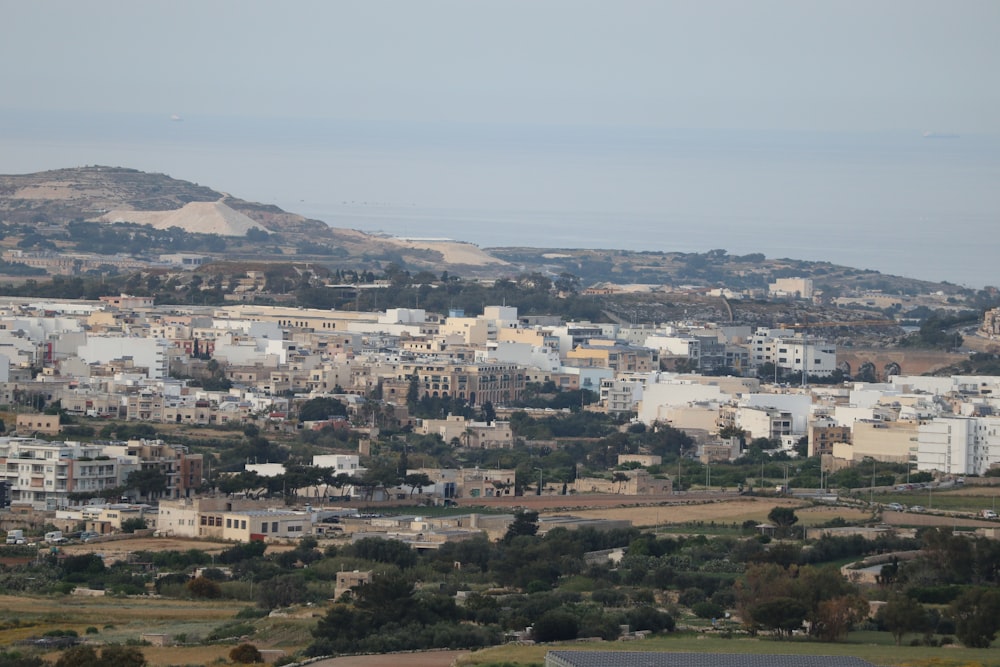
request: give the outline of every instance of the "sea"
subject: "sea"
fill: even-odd
[[[485,247],[598,248],[695,253],[721,248],[734,255],[761,253],[768,257],[823,261],[896,275],[979,288],[1000,282],[1000,136],[957,134],[944,127],[875,132],[831,132],[366,121],[319,118],[262,118],[250,116],[201,116],[172,113],[67,113],[0,110],[0,173],[17,174],[88,165],[120,166],[166,174],[343,227],[403,237],[455,239]]]

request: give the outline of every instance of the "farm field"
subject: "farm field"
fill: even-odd
[[[509,645],[487,648],[458,659],[457,667],[467,667],[495,663],[522,665],[542,664],[546,652],[553,649],[564,650],[629,651],[656,651],[686,653],[700,653],[853,656],[887,667],[1000,667],[1000,654],[990,649],[968,649],[958,646],[931,648],[920,646],[895,646],[889,634],[863,632],[851,634],[845,642],[833,643],[745,638],[728,639],[712,635],[684,633],[631,642],[600,642],[586,643],[576,642],[560,645],[517,646]]]
[[[88,636],[103,642],[120,643],[138,640],[143,633],[161,633],[173,635],[206,636],[232,619],[246,604],[237,602],[198,602],[152,598],[89,598],[65,596],[40,597],[24,596],[1,596],[0,601],[0,645],[9,646],[30,637],[36,637],[53,630],[75,630],[81,637]],[[228,653],[231,646],[199,646],[188,649],[143,647],[151,665],[168,664],[204,664]],[[153,659],[153,653],[169,653],[162,663]],[[87,628],[96,628],[97,634],[87,635]]]
[[[630,519],[635,527],[647,527],[683,524],[702,523],[740,524],[748,520],[766,523],[768,513],[775,507],[782,506],[795,508],[800,524],[810,526],[824,523],[838,516],[852,522],[872,517],[870,511],[848,507],[813,506],[796,499],[760,498],[734,496],[730,499],[696,504],[647,506],[573,510],[571,514],[584,517],[608,519]]]
[[[151,667],[224,661],[239,638],[208,645],[194,643],[224,628],[250,623],[254,629],[248,640],[262,649],[280,649],[291,655],[311,643],[310,632],[324,607],[302,608],[295,618],[267,618],[240,622],[235,616],[249,604],[244,601],[198,601],[157,598],[87,598],[67,596],[33,597],[29,595],[0,597],[0,646],[10,646],[21,640],[55,630],[72,630],[101,642],[132,642],[147,633],[186,637],[190,645],[161,647],[142,647]],[[527,506],[545,515],[566,514],[592,518],[627,519],[640,528],[660,527],[695,531],[715,525],[726,528],[749,521],[766,522],[768,513],[775,507],[794,507],[801,527],[820,525],[839,517],[849,522],[865,522],[874,518],[867,507],[819,505],[797,498],[740,496],[735,494],[695,493],[657,499],[614,496],[590,497],[520,497],[489,503],[491,511],[504,512]],[[880,665],[922,667],[978,664],[984,667],[1000,667],[1000,656],[951,646],[938,649],[886,646],[887,635],[861,632],[842,644],[720,638],[715,636],[683,634],[623,644],[572,644],[573,648],[591,647],[596,649],[786,653],[855,655]],[[356,665],[363,667],[443,667],[454,663],[469,666],[495,661],[528,664],[541,662],[548,647],[504,646],[477,652],[434,652],[324,660],[321,667]],[[68,554],[101,553],[111,562],[139,551],[185,551],[196,548],[215,555],[233,545],[224,542],[174,538],[140,537],[113,541],[66,545],[60,549]],[[990,526],[997,522],[952,517],[945,514],[884,511],[878,519],[899,525]],[[268,550],[284,551],[292,545],[273,545]],[[475,512],[471,503],[461,509]]]

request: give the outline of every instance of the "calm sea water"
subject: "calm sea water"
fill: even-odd
[[[769,257],[821,260],[894,274],[979,287],[1000,282],[996,263],[1000,244],[1000,137],[984,136],[926,138],[921,131],[852,134],[569,127],[453,125],[203,117],[171,121],[169,115],[26,114],[0,111],[0,173],[21,173],[88,164],[115,165],[160,172],[345,227],[404,236],[455,238],[484,246],[580,247],[699,252],[722,247],[734,255],[760,251]]]

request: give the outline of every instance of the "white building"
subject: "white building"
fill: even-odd
[[[332,468],[338,474],[345,473],[343,474],[354,475],[363,470],[359,464],[360,459],[358,455],[348,454],[326,454],[322,455],[314,455],[312,465],[318,468]]]
[[[918,426],[917,470],[933,470],[956,475],[972,474],[977,475],[985,474],[991,467],[1000,464],[1000,418],[939,417]]]
[[[751,364],[758,369],[762,364],[771,363],[786,372],[799,373],[805,371],[805,375],[828,376],[836,370],[836,349],[835,345],[819,339],[802,336],[787,336],[776,330],[761,329],[751,337]]]
[[[646,383],[638,412],[638,419],[648,425],[658,420],[663,420],[668,408],[686,406],[692,403],[709,403],[720,404],[728,402],[732,396],[723,392],[719,385],[702,383],[684,379],[681,376],[653,373],[653,381]]]
[[[770,296],[809,299],[813,298],[813,280],[810,278],[794,277],[796,278],[779,278],[768,285],[768,292]]]
[[[168,376],[168,342],[164,339],[111,336],[96,336],[88,335],[86,342],[78,348],[77,356],[91,364],[109,364],[118,360],[132,359],[134,367],[147,368],[147,377],[151,379],[161,379]]]
[[[13,504],[29,505],[36,510],[53,510],[69,506],[69,494],[75,492],[96,494],[105,489],[122,486],[129,473],[140,468],[141,463],[131,457],[105,456],[101,445],[89,445],[73,442],[49,442],[30,438],[0,437],[0,481],[6,481],[10,486],[10,499]]]

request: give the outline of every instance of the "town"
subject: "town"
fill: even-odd
[[[392,541],[413,552],[449,556],[481,540],[504,545],[519,535],[615,535],[682,521],[682,505],[769,498],[769,518],[738,527],[762,538],[788,538],[802,501],[837,507],[830,528],[802,527],[800,539],[828,539],[844,530],[873,539],[915,540],[909,516],[935,512],[934,497],[1000,471],[1000,376],[906,374],[892,352],[851,372],[841,321],[837,341],[823,337],[824,323],[768,326],[693,320],[651,323],[568,321],[557,314],[523,316],[515,306],[485,305],[479,315],[399,307],[370,312],[245,303],[214,305],[156,304],[151,297],[123,294],[91,300],[4,297],[0,306],[0,396],[6,433],[0,439],[0,521],[10,548],[42,547],[56,553],[84,544],[99,548],[104,566],[134,566],[136,555],[119,540],[137,536],[230,545],[273,545],[305,558],[320,543],[365,558],[374,541]],[[995,494],[990,507],[948,511],[938,518],[994,538]],[[811,279],[799,278],[772,282],[767,299],[793,306],[813,299]],[[961,335],[987,351],[1000,334],[1000,309],[993,308]],[[380,576],[371,568],[338,573],[332,599],[340,599]],[[620,560],[627,550],[608,536],[599,543],[612,547],[587,558]],[[330,644],[318,634],[312,653],[355,651],[361,644]],[[632,518],[592,515],[582,507],[631,507]],[[301,594],[269,598],[268,608],[303,601]],[[873,528],[849,526],[874,515],[886,522]],[[759,610],[754,627],[782,627]],[[738,601],[721,596],[711,609],[718,614]],[[546,636],[537,626],[532,633],[507,634],[519,641]],[[897,325],[872,317],[855,326]],[[250,270],[245,284],[261,286],[261,277]],[[78,594],[109,592],[77,585]],[[927,494],[924,504],[898,502]],[[743,622],[754,613],[740,601]],[[637,625],[662,630],[663,620]],[[869,293],[842,299],[878,300]]]

